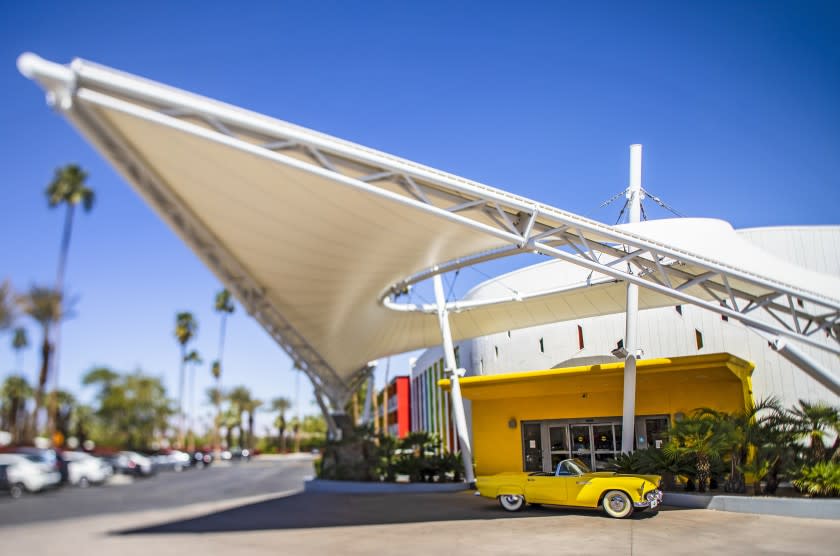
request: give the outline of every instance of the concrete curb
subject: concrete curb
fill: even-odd
[[[400,483],[344,481],[313,479],[304,482],[304,493],[339,493],[352,494],[419,493],[454,492],[468,489],[466,483]]]
[[[663,503],[667,506],[696,509],[706,509],[742,513],[773,515],[788,517],[829,519],[840,519],[840,499],[814,499],[721,495],[699,494],[666,492]]]

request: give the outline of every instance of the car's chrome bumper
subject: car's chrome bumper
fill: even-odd
[[[647,493],[646,493],[643,501],[638,502],[634,502],[634,508],[655,508],[661,505],[663,499],[663,495],[662,490],[656,489]]]

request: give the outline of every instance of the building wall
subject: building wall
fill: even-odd
[[[465,382],[463,390],[465,396],[472,396],[473,415],[472,419],[474,460],[477,474],[482,475],[523,469],[522,421],[534,421],[587,418],[592,417],[612,417],[621,420],[623,380],[621,372],[615,372],[605,379],[594,372],[582,376],[558,377],[550,381],[525,380],[514,385],[508,384],[478,388]],[[640,366],[637,384],[637,399],[636,414],[640,416],[667,415],[673,420],[676,415],[689,413],[697,407],[707,406],[722,411],[733,412],[743,410],[749,390],[748,370],[738,364],[740,376],[726,367],[727,363],[716,362],[701,371],[683,371],[680,363],[671,367],[671,373],[649,373]],[[716,354],[709,357],[719,359]]]
[[[438,382],[444,378],[444,365],[443,351],[439,346],[427,350],[419,357],[412,368],[411,379],[412,431],[423,431],[438,435],[442,448],[454,452],[459,451],[459,444],[451,409],[450,396],[439,389]],[[472,345],[467,342],[456,347],[456,363],[462,365],[470,360]],[[465,400],[465,411],[467,422],[471,417],[469,402]]]
[[[718,315],[690,305],[681,305],[679,313],[675,307],[670,307],[640,311],[638,335],[643,358],[679,356],[719,352],[728,352],[757,364],[753,382],[756,400],[774,396],[787,406],[795,405],[799,399],[837,404],[837,396],[771,349],[764,339],[737,322],[724,320]],[[573,358],[598,356],[609,357],[611,351],[624,336],[624,314],[617,314],[557,323],[495,334],[463,342],[458,345],[469,344],[475,363],[467,372],[476,375],[551,368]],[[840,275],[840,227],[794,227],[749,229],[737,232],[769,253],[814,271]],[[534,272],[522,273],[523,283],[516,272],[503,278],[506,286],[513,289],[547,287]],[[840,359],[824,350],[800,345],[801,349],[830,369],[840,373]],[[757,312],[752,315],[773,323],[772,317]],[[817,338],[827,344],[836,342],[822,334]],[[550,275],[549,267],[558,263],[545,264],[544,276]],[[582,332],[583,348],[579,344],[578,326]],[[702,348],[697,343],[697,332],[702,335]]]
[[[752,380],[753,396],[757,400],[775,397],[788,407],[795,405],[800,399],[838,404],[838,397],[768,347],[765,340],[737,322],[724,320],[718,315],[690,305],[681,305],[641,311],[639,317],[639,342],[644,359],[728,352],[755,364]],[[460,361],[470,377],[569,366],[568,361],[586,357],[615,362],[610,353],[624,337],[624,314],[616,314],[508,331],[459,342]],[[840,276],[840,226],[818,226],[813,227],[757,228],[737,231],[744,238],[773,255],[814,271]],[[580,281],[586,273],[567,263],[552,261],[485,282],[466,296],[473,299],[496,296],[512,290],[530,291],[549,287],[553,284]],[[437,346],[423,353],[412,371],[412,381],[426,374],[434,361],[442,361],[442,350]],[[840,359],[822,350],[800,345],[801,349],[830,369],[840,374]],[[415,421],[414,430],[439,430],[423,419]],[[468,425],[475,422],[469,402],[465,401]],[[832,339],[820,335],[819,341],[834,343]],[[772,323],[772,317],[753,313]],[[708,401],[697,400],[698,405],[709,405]],[[717,393],[708,391],[713,400]],[[703,343],[698,344],[698,332]]]

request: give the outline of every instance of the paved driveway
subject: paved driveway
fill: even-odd
[[[72,547],[74,554],[158,555],[196,553],[205,556],[239,554],[384,554],[446,556],[457,554],[607,554],[611,556],[629,554],[839,554],[840,522],[694,510],[664,509],[656,515],[642,513],[628,520],[614,520],[595,512],[538,508],[515,514],[505,513],[494,503],[466,492],[443,494],[368,495],[301,494],[294,492],[190,504],[183,506],[73,518],[0,528],[0,545],[4,554],[48,554]]]

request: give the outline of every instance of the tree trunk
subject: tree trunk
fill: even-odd
[[[184,420],[183,401],[184,391],[185,369],[186,348],[185,344],[181,344],[181,360],[179,372],[179,411],[178,409],[179,427],[177,441],[177,449],[183,449],[184,445]]]
[[[254,419],[254,411],[253,409],[249,411],[248,426],[248,448],[251,453],[254,449],[254,433],[253,435],[255,417]]]
[[[20,437],[17,425],[19,409],[19,402],[18,398],[13,398],[11,401],[11,405],[9,417],[9,428],[11,432],[12,436],[12,440],[13,444],[18,444],[20,440]]]
[[[697,454],[697,472],[698,492],[706,492],[711,468],[710,462],[708,456],[704,454]]]
[[[56,355],[52,362],[52,382],[54,391],[58,391],[58,382],[60,355],[61,323],[64,312],[64,283],[75,209],[75,204],[68,202],[65,219],[56,278],[56,291],[59,295],[60,309],[59,319],[55,324],[55,341],[52,349]],[[57,412],[57,401],[54,395],[50,400],[50,405],[48,411],[48,430],[51,441],[56,430]]]
[[[52,348],[49,341],[48,330],[48,326],[44,326],[43,332],[44,337],[41,349],[42,362],[38,380],[38,385],[35,397],[35,407],[31,419],[30,431],[27,440],[30,440],[38,435],[38,423],[40,411],[43,406],[43,398],[48,377],[48,373]]]
[[[281,417],[281,425],[283,426],[279,427],[280,439],[280,453],[286,453],[286,436],[285,438],[286,423],[284,415],[281,414],[280,419]]]

